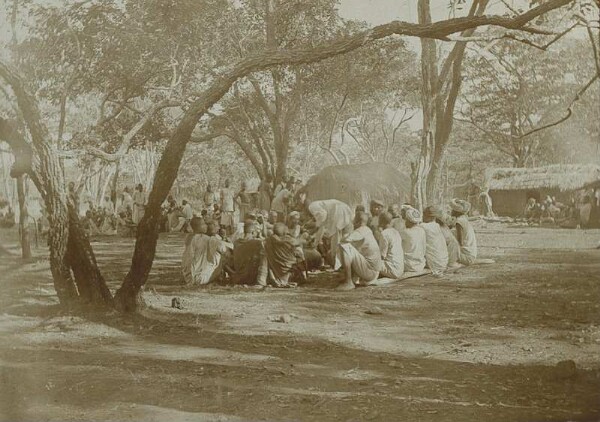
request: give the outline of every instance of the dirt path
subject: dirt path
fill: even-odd
[[[466,269],[439,279],[427,276],[389,287],[366,288],[343,294],[328,289],[336,282],[329,275],[314,277],[307,286],[294,290],[254,290],[220,287],[199,290],[180,287],[178,269],[182,239],[174,235],[162,238],[146,297],[151,307],[140,316],[94,315],[86,317],[63,315],[56,304],[46,262],[20,263],[14,256],[0,255],[0,307],[0,420],[221,420],[334,420],[497,421],[600,420],[600,251],[592,248],[600,237],[600,232],[539,229],[508,229],[497,224],[478,228],[483,255],[497,259],[497,264]],[[116,285],[127,270],[132,250],[131,240],[99,239],[94,244],[106,277]],[[554,364],[571,358],[579,368],[576,373],[557,369]],[[183,311],[169,308],[173,296],[182,298]],[[292,316],[288,324],[270,321],[283,313]],[[9,253],[18,253],[13,240],[1,242]]]

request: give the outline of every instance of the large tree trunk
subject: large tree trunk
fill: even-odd
[[[103,307],[107,306],[110,307],[113,303],[113,298],[97,265],[96,259],[88,237],[81,225],[73,203],[71,200],[68,205],[69,223],[69,229],[67,249],[67,263],[71,268],[78,291],[79,297],[83,304]]]
[[[420,38],[422,51],[421,58],[423,127],[420,159],[417,165],[414,192],[415,205],[421,209],[430,204],[438,203],[441,199],[440,190],[442,169],[448,144],[453,126],[455,105],[459,94],[462,82],[462,65],[466,46],[466,42],[457,42],[444,61],[440,65],[436,47],[436,43],[434,39]],[[431,25],[431,8],[429,0],[418,0],[418,18],[420,24]],[[474,0],[467,17],[481,16],[485,10],[488,0]],[[462,31],[461,36],[466,37],[473,35],[474,27]]]
[[[233,81],[229,80],[224,80],[205,97],[203,102],[197,105],[195,110],[190,110],[184,117],[169,141],[159,163],[154,179],[153,186],[150,192],[144,216],[138,225],[134,252],[130,269],[122,285],[115,294],[115,307],[122,312],[134,312],[144,306],[142,289],[148,278],[154,260],[158,238],[161,207],[171,188],[177,175],[185,150],[186,145],[197,122],[197,115],[202,114],[227,92]]]
[[[414,196],[413,200],[414,204],[417,208],[422,210],[428,204],[428,192],[427,185],[432,163],[436,138],[436,119],[437,115],[436,100],[439,88],[438,86],[437,55],[435,40],[426,38],[420,38],[421,50],[421,74],[422,80],[421,84],[422,88],[421,96],[423,123],[421,138],[421,147],[419,160],[416,168],[415,185],[413,188]],[[419,0],[418,5],[418,19],[420,24],[431,24],[431,12],[429,0]]]
[[[19,208],[19,222],[20,240],[23,259],[31,259],[32,255],[31,251],[29,227],[28,221],[29,219],[25,188],[25,175],[21,175],[16,179]]]

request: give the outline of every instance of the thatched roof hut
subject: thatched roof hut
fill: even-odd
[[[574,193],[581,190],[600,186],[600,165],[551,165],[550,166],[531,168],[501,168],[491,169],[486,172],[485,182],[484,186],[489,189],[494,205],[494,211],[500,215],[519,215],[524,209],[527,199],[532,197],[538,200],[543,199],[546,195],[555,196],[560,200],[566,201]]]
[[[401,203],[409,201],[411,190],[411,179],[389,164],[381,163],[367,163],[364,164],[328,166],[310,178],[302,190],[307,193],[307,199],[311,201],[323,199],[337,199],[346,203],[352,207],[361,204],[367,207],[371,199],[380,199],[387,204],[395,203]]]
[[[562,192],[583,189],[594,185],[600,183],[600,166],[596,165],[551,165],[546,167],[526,168],[504,168],[490,169],[486,174],[486,186],[491,190],[518,190],[541,189],[557,190]]]

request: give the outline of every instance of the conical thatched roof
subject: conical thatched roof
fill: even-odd
[[[323,199],[338,199],[352,206],[360,204],[367,205],[370,200],[375,199],[383,200],[386,204],[395,203],[402,203],[409,200],[411,189],[411,182],[409,177],[400,172],[393,166],[383,163],[367,163],[365,164],[328,166],[310,178],[302,190],[307,193],[307,199],[311,201]]]
[[[596,185],[600,185],[600,165],[550,165],[550,166],[531,168],[501,168],[491,169],[486,172],[486,181],[485,185],[491,190],[519,190],[542,189],[555,189],[561,191],[568,191],[581,189]]]

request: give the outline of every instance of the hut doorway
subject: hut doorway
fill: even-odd
[[[533,198],[539,203],[541,198],[541,194],[540,191],[534,190],[529,190],[527,191],[526,192],[526,200],[530,199],[528,198]]]

